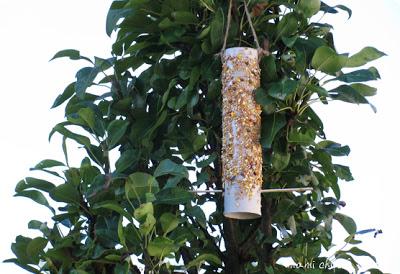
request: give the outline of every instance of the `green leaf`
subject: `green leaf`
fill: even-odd
[[[207,159],[206,159],[199,161],[195,161],[198,163],[196,164],[198,168],[203,168],[208,166],[216,160],[218,156],[217,153],[214,152],[210,155],[208,155]]]
[[[115,147],[124,135],[130,123],[126,120],[113,120],[109,125],[107,129],[107,141],[108,149],[111,149]]]
[[[385,274],[383,272],[378,269],[374,268],[370,268],[372,269],[369,269],[365,272],[367,273],[368,272],[370,274]]]
[[[362,82],[380,79],[380,76],[378,70],[374,67],[372,67],[368,69],[363,69],[344,74],[325,82],[335,81],[336,80],[348,83],[358,82]]]
[[[134,218],[140,222],[142,222],[146,220],[146,216],[150,214],[150,215],[154,215],[154,208],[152,203],[151,202],[147,202],[140,205],[140,207],[135,209],[134,214]]]
[[[59,161],[50,159],[46,159],[44,160],[43,160],[36,165],[35,165],[34,169],[40,170],[42,169],[55,167],[60,166],[65,166],[65,164]]]
[[[201,265],[205,264],[203,263],[208,263],[215,266],[221,266],[222,263],[220,258],[214,254],[206,253],[198,256],[193,260],[188,263],[186,267],[189,269],[193,267],[196,267],[196,269],[200,269]]]
[[[292,48],[299,37],[298,35],[294,35],[290,37],[282,37],[282,40],[283,42],[287,47]]]
[[[159,257],[157,258],[162,258],[168,255],[172,252],[176,252],[177,251],[179,247],[170,239],[166,237],[156,237],[155,239],[150,242],[149,243],[147,249],[150,256]]]
[[[105,71],[114,65],[114,64],[117,58],[113,57],[105,59],[97,57],[94,57],[95,61],[95,68],[97,68],[99,70],[104,72]]]
[[[356,224],[352,218],[343,214],[339,213],[334,213],[336,214],[332,217],[335,219],[342,225],[349,234],[355,234],[357,230],[357,228]]]
[[[55,212],[54,208],[51,207],[44,195],[40,192],[36,190],[26,190],[18,192],[13,196],[17,197],[24,197],[29,198],[37,203],[45,206],[51,210],[54,215],[55,213]]]
[[[125,193],[129,199],[134,198],[139,200],[140,201],[145,198],[145,194],[148,193],[156,193],[159,191],[159,187],[158,183],[154,177],[149,174],[140,172],[136,172],[136,173],[131,174],[126,181],[125,186]]]
[[[95,127],[95,115],[94,111],[90,108],[81,108],[80,110],[79,108],[78,114],[86,123],[93,131]]]
[[[257,104],[261,105],[263,108],[264,112],[268,113],[269,114],[274,112],[276,107],[276,103],[277,103],[276,99],[271,97],[272,96],[268,96],[267,92],[262,88],[259,88],[255,90],[255,97]]]
[[[347,12],[348,14],[348,19],[351,18],[352,14],[352,10],[346,6],[342,5],[337,5],[333,7],[338,8],[342,10]]]
[[[207,227],[207,219],[203,210],[200,206],[196,205],[197,206],[186,206],[185,209],[185,213],[189,216],[191,216],[195,218],[196,222],[206,229]]]
[[[11,246],[12,251],[16,256],[21,265],[31,264],[34,263],[29,255],[28,256],[26,250],[28,245],[32,240],[32,239],[27,237],[21,236],[17,236],[15,242]],[[33,272],[36,273],[41,273],[39,272]]]
[[[293,129],[289,132],[288,139],[289,142],[298,143],[302,145],[308,145],[313,144],[316,136],[316,134],[315,130],[311,129],[305,129],[307,130],[299,129]]]
[[[154,177],[158,177],[169,174],[172,175],[181,177],[186,178],[188,178],[188,172],[186,167],[181,164],[177,164],[169,159],[166,159],[161,161],[159,165],[157,167],[154,173]]]
[[[285,15],[284,15],[277,25],[277,34],[275,39],[277,40],[279,38],[283,36],[287,37],[297,32],[298,25],[298,21],[295,14],[293,13],[289,13]]]
[[[347,12],[348,14],[348,19],[350,19],[352,15],[352,10],[347,7],[343,5],[337,5],[333,7],[332,7],[328,5],[323,2],[321,2],[321,11],[324,11],[326,13],[330,13],[335,14],[339,12],[335,9],[337,8]]]
[[[309,84],[308,86],[307,84],[307,88],[311,91],[317,93],[319,97],[320,97],[322,101],[323,100],[327,97],[329,96],[329,95],[328,91],[324,88],[320,86],[312,85],[314,84]]]
[[[90,62],[92,62],[89,58],[82,56],[81,56],[79,51],[78,50],[70,49],[64,49],[66,50],[62,50],[56,53],[50,61],[51,61],[58,58],[67,57],[71,59],[72,60],[78,60],[82,59],[86,60]]]
[[[169,212],[165,212],[160,218],[161,226],[164,233],[163,235],[165,236],[166,235],[173,230],[178,227],[179,223],[179,218],[175,215]]]
[[[297,7],[301,13],[303,13],[305,16],[309,18],[310,17],[317,13],[320,9],[321,2],[319,1],[321,0],[300,0],[297,6]]]
[[[85,67],[81,69],[76,73],[76,78],[77,80],[75,84],[75,91],[78,97],[82,99],[84,98],[85,93],[86,89],[92,85],[94,80],[99,72],[97,67]]]
[[[102,256],[106,250],[105,248],[114,248],[116,244],[120,244],[118,233],[118,224],[120,216],[113,215],[105,217],[106,216],[97,215],[96,222],[94,226],[94,230],[96,239],[100,244],[96,245],[93,256],[94,259],[98,258]]]
[[[54,108],[59,106],[67,100],[72,97],[75,91],[75,82],[74,82],[70,84],[64,89],[64,90],[62,94],[58,95],[53,104],[51,108]]]
[[[263,87],[267,87],[268,83],[275,81],[278,79],[277,70],[275,61],[275,57],[273,55],[269,55],[267,56],[263,56],[260,61],[261,77],[261,82]]]
[[[273,114],[264,116],[263,117],[262,123],[261,138],[261,144],[263,148],[271,148],[271,146],[277,133],[286,125],[286,118],[284,114],[276,113]]]
[[[68,138],[75,140],[78,143],[87,147],[90,147],[90,140],[88,137],[74,133],[66,128],[62,123],[58,124],[52,129],[52,130],[49,135],[49,141],[54,133],[54,132],[58,132],[65,137]]]
[[[79,204],[81,200],[81,196],[78,191],[76,187],[75,187],[70,183],[65,183],[60,185],[53,189],[50,193],[50,197],[54,200],[58,202],[71,203],[75,203]]]
[[[116,24],[117,24],[119,20],[127,15],[129,15],[132,10],[127,8],[123,8],[127,5],[125,1],[114,1],[111,5],[108,12],[106,19],[106,32],[108,36],[111,36],[112,31],[116,28]]]
[[[376,258],[369,253],[357,247],[353,247],[349,250],[345,251],[342,252],[350,253],[356,256],[366,256],[370,257],[376,264]]]
[[[33,188],[47,192],[51,191],[55,186],[55,185],[45,180],[29,177],[28,177],[23,180],[20,181],[16,186],[15,190],[17,193],[22,191],[26,189]]]
[[[89,274],[89,273],[83,270],[78,269],[74,269],[72,270],[71,270],[69,274]]]
[[[125,172],[127,169],[131,168],[135,168],[139,160],[140,156],[139,152],[138,150],[130,149],[125,151],[124,151],[116,162],[115,164],[116,168],[116,171],[119,173]]]
[[[356,104],[369,104],[373,110],[375,112],[376,112],[376,108],[363,96],[355,89],[352,87],[348,85],[342,85],[338,87],[329,91],[329,93],[330,97],[336,100],[340,100],[346,102]]]
[[[334,74],[342,69],[345,65],[347,61],[347,55],[340,55],[335,52],[332,48],[326,46],[322,46],[318,48],[317,49],[314,54],[311,63],[313,68],[320,71],[324,72],[328,74]]]
[[[354,180],[350,171],[349,167],[337,164],[333,165],[333,166],[336,172],[337,177],[346,181],[350,181]]]
[[[354,83],[350,85],[353,89],[354,89],[360,94],[363,96],[372,96],[376,95],[376,93],[377,89],[375,88],[362,83]]]
[[[178,187],[174,188],[167,188],[162,190],[156,194],[156,203],[161,204],[169,204],[171,205],[184,204],[191,201],[193,198],[193,194],[189,192]]]
[[[272,165],[275,170],[280,171],[284,170],[288,165],[290,160],[290,153],[282,153],[275,151],[272,156]]]
[[[326,140],[319,142],[316,146],[317,149],[322,149],[326,152],[333,156],[348,156],[350,152],[350,150],[349,146],[342,146],[338,143],[336,143],[332,141]]]
[[[27,246],[26,251],[27,255],[31,257],[35,262],[39,263],[39,256],[42,251],[43,253],[43,251],[46,246],[48,242],[45,238],[39,237],[32,239]]]
[[[348,85],[342,85],[338,87],[329,91],[330,96],[334,99],[339,100],[346,102],[360,104],[364,104],[368,103],[367,99],[359,93],[355,89]]]
[[[223,8],[219,8],[214,17],[211,23],[210,37],[211,41],[212,48],[215,50],[219,49],[222,46],[224,34],[224,13],[222,9]]]
[[[143,236],[150,234],[154,227],[156,223],[156,220],[152,214],[147,214],[143,222],[142,221],[139,227],[139,230]]]
[[[116,202],[112,201],[107,201],[100,203],[93,206],[94,209],[108,209],[116,212],[130,220],[132,219],[132,216],[118,204]]]
[[[272,97],[280,100],[284,100],[289,96],[295,93],[298,84],[297,81],[285,78],[281,80],[282,81],[272,83],[269,87],[268,91],[268,95]]]
[[[175,22],[181,24],[197,24],[198,22],[198,20],[196,16],[192,13],[188,11],[176,11],[171,14],[174,19]]]
[[[128,274],[133,273],[130,270],[131,267],[129,263],[127,262],[123,263],[125,264],[117,264],[114,270],[114,274]],[[118,256],[119,260],[117,260],[117,262],[120,261],[120,256],[117,255],[117,258]]]
[[[380,51],[373,47],[365,47],[359,52],[349,57],[349,58],[346,64],[346,67],[357,67],[362,66],[366,64],[371,61],[375,60],[383,56],[386,56],[386,54]]]

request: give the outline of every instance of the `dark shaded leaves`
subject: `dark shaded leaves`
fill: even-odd
[[[107,129],[107,141],[108,149],[111,149],[115,147],[119,142],[124,135],[130,123],[126,120],[113,120],[109,125]]]
[[[224,34],[224,13],[221,7],[215,14],[215,16],[211,23],[210,37],[211,41],[212,48],[215,50],[219,49],[222,46]]]
[[[106,32],[108,36],[111,36],[112,31],[114,30],[119,20],[127,15],[131,12],[131,9],[127,8],[125,8],[126,3],[123,1],[114,1],[111,5],[108,12],[106,19]]]
[[[275,82],[270,85],[268,91],[268,95],[272,97],[280,100],[284,100],[287,97],[291,95],[296,91],[297,85],[297,81],[285,78],[278,82]]]
[[[161,204],[168,204],[172,205],[183,204],[188,202],[192,200],[193,196],[193,194],[185,190],[178,187],[174,187],[176,188],[167,188],[162,190],[156,194],[156,203]]]
[[[185,178],[188,178],[188,172],[186,167],[181,164],[177,164],[169,159],[164,159],[166,160],[161,161],[159,165],[157,167],[154,173],[154,176],[157,177],[162,176],[168,174]]]
[[[348,83],[358,82],[362,82],[380,79],[380,76],[378,70],[374,67],[372,67],[368,69],[363,69],[344,74],[341,75],[333,79],[332,79],[328,81],[334,81],[336,80]]]
[[[276,135],[286,124],[286,119],[285,115],[277,113],[274,113],[274,114],[263,116],[262,124],[261,137],[261,144],[263,148],[271,148],[271,146]]]

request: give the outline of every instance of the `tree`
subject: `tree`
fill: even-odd
[[[345,269],[314,268],[303,267],[307,262],[329,264],[338,259],[349,261],[357,272],[359,268],[356,256],[373,256],[357,247],[338,250],[328,259],[321,249],[330,250],[332,245],[331,223],[336,220],[348,231],[347,245],[359,244],[358,236],[375,230],[358,231],[352,218],[338,212],[345,203],[340,200],[340,182],[353,180],[349,167],[333,163],[333,157],[348,156],[350,149],[326,138],[322,122],[311,107],[312,103],[338,100],[355,104],[370,104],[366,97],[375,95],[376,89],[363,83],[380,78],[378,71],[373,67],[343,72],[363,66],[385,54],[372,47],[366,47],[354,55],[340,54],[335,49],[331,25],[313,19],[328,13],[347,12],[351,17],[351,10],[342,5],[332,7],[318,0],[265,1],[183,0],[179,1],[119,0],[112,3],[106,21],[107,35],[117,32],[111,58],[85,57],[76,50],[69,49],[58,52],[53,59],[67,57],[73,60],[87,60],[88,66],[77,71],[76,78],[56,99],[53,108],[65,104],[65,120],[54,127],[49,136],[62,135],[65,161],[45,159],[33,167],[54,176],[54,181],[29,177],[22,180],[16,185],[16,196],[26,197],[48,208],[54,215],[51,222],[31,220],[28,228],[40,230],[41,236],[32,239],[19,235],[11,246],[16,258],[8,260],[33,273],[139,273],[142,264],[146,273],[214,273],[350,273]],[[228,34],[227,46],[254,46],[251,25],[255,30],[265,53],[260,61],[261,73],[261,87],[255,91],[255,98],[262,107],[263,188],[313,186],[313,193],[301,195],[286,193],[267,194],[262,197],[262,218],[254,220],[240,221],[223,217],[223,198],[220,193],[193,194],[197,188],[222,189],[220,156],[221,146],[221,65],[220,54],[226,30]],[[86,155],[79,167],[69,163],[68,152],[76,142]],[[281,265],[277,260],[288,256],[302,267],[295,269]],[[246,21],[245,3],[250,11],[253,22]],[[118,161],[111,161],[110,154],[118,154]],[[206,209],[208,203],[215,206],[215,210]],[[368,273],[382,273],[376,269],[370,269]],[[229,13],[231,17],[229,27],[226,20]]]

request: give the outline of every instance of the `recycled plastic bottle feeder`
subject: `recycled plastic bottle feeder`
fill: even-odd
[[[222,75],[222,130],[223,134],[222,157],[222,180],[224,184],[224,214],[226,217],[239,219],[253,219],[261,216],[261,198],[262,176],[262,149],[259,141],[261,124],[261,108],[256,102],[254,96],[254,90],[260,86],[260,70],[258,62],[258,53],[257,49],[242,47],[233,47],[225,50],[222,59],[223,64]]]
[[[262,175],[262,150],[260,142],[261,118],[261,107],[255,102],[254,90],[260,86],[259,53],[269,54],[260,47],[247,5],[247,1],[243,0],[246,16],[250,26],[256,48],[240,47],[234,47],[226,49],[232,10],[232,0],[230,0],[227,18],[227,25],[221,54],[222,60],[222,134],[222,179],[224,186],[224,190],[194,190],[195,193],[224,193],[224,213],[225,217],[237,219],[253,219],[261,217],[261,193],[292,192],[312,191],[312,187],[272,189],[262,189],[263,180]]]

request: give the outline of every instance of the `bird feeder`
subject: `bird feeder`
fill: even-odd
[[[261,216],[262,159],[262,149],[259,141],[261,125],[261,108],[256,102],[254,96],[254,90],[260,86],[260,70],[258,62],[258,53],[257,49],[242,47],[235,47],[224,50],[222,58],[223,65],[222,74],[222,108],[222,128],[223,132],[222,159],[222,178],[224,185],[224,216],[237,219],[253,219]]]

